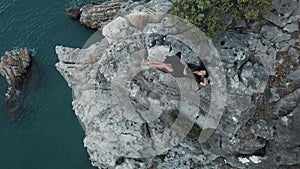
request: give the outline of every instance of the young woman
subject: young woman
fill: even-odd
[[[190,76],[190,72],[189,74],[188,71],[189,69],[192,73],[195,79],[199,85],[204,87],[207,85],[208,81],[207,79],[208,75],[204,65],[200,66],[198,66],[191,64],[186,64],[184,67],[180,60],[181,56],[181,53],[179,52],[175,55],[171,56],[167,56],[164,62],[147,62],[148,66],[160,69],[163,71],[166,70],[174,77],[183,77]]]

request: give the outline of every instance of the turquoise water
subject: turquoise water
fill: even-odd
[[[71,6],[82,5],[92,0],[9,0],[0,0],[0,55],[2,56],[6,50],[11,50],[15,48],[27,47],[34,51],[34,58],[35,63],[30,75],[29,80],[22,94],[24,96],[18,103],[21,107],[20,112],[21,116],[14,122],[7,122],[8,116],[3,103],[6,86],[4,79],[0,76],[0,169],[88,169],[93,168],[90,163],[86,150],[83,146],[83,142],[84,133],[72,109],[71,103],[72,97],[71,90],[62,77],[55,68],[54,65],[58,60],[54,50],[55,45],[63,45],[73,47],[82,47],[87,39],[94,33],[78,23],[71,21],[65,14],[65,8]]]

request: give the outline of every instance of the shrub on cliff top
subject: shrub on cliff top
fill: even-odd
[[[267,14],[267,13],[271,8],[274,0],[178,0],[173,6],[171,10],[171,14],[176,15],[182,18],[187,20],[197,26],[203,31],[207,33],[208,36],[215,37],[217,36],[219,31],[225,29],[224,24],[219,17],[225,13],[231,15],[235,20],[242,19],[248,22],[257,20],[261,19],[263,15]]]

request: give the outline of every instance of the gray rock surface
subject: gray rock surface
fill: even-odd
[[[174,2],[170,1],[165,1],[153,0],[147,3],[141,2],[134,2],[130,0],[112,0],[110,1],[100,2],[88,4],[79,9],[75,8],[67,8],[66,11],[67,15],[72,19],[78,20],[84,25],[90,28],[95,29],[102,29],[104,25],[108,23],[118,16],[125,16],[131,13],[131,11],[142,11],[146,10],[147,13],[154,14],[154,12],[159,13],[167,13]],[[140,24],[132,22],[129,24]]]
[[[81,12],[79,8],[68,8],[66,9],[66,13],[71,19],[75,20],[79,20]]]
[[[288,33],[283,33],[282,30],[276,27],[273,27],[265,25],[266,26],[263,26],[261,30],[261,34],[263,35],[265,39],[276,45],[276,47],[279,51],[284,52],[286,52],[288,49],[288,47],[294,45],[295,42],[294,41]]]
[[[72,19],[78,20],[84,25],[90,28],[95,29],[102,29],[102,27],[112,20],[118,13],[120,9],[124,8],[130,4],[132,2],[129,0],[112,0],[114,1],[109,1],[103,2],[93,3],[86,5],[83,7],[79,9],[75,8],[67,8],[66,11],[67,15]]]
[[[263,25],[258,32],[242,34],[231,32],[225,32],[213,42],[197,31],[171,17],[164,15],[169,9],[174,1],[162,0],[153,0],[147,3],[135,2],[120,10],[113,20],[103,27],[102,32],[105,38],[85,49],[79,49],[57,46],[56,50],[59,60],[56,66],[59,71],[73,90],[74,98],[72,104],[76,114],[86,133],[84,144],[89,154],[93,165],[99,168],[157,168],[161,169],[170,168],[202,168],[207,169],[218,168],[275,168],[299,166],[299,88],[296,80],[289,82],[294,87],[284,92],[280,86],[286,84],[286,78],[297,79],[297,70],[290,70],[291,64],[297,66],[298,62],[292,62],[288,57],[280,59],[282,53],[292,55],[299,53],[297,45],[300,37],[294,35],[299,32],[293,24],[298,24],[299,11],[297,7],[300,2],[291,0],[285,1],[277,0],[274,6],[274,10],[266,18],[275,25]],[[173,55],[181,51],[181,62],[198,64],[200,58],[205,65],[209,73],[210,84],[198,92],[193,92],[196,86],[191,79],[175,79],[170,75],[148,67],[146,61],[163,61],[166,55]],[[179,130],[183,135],[177,134]],[[180,122],[173,120],[177,118]]]
[[[298,69],[291,71],[290,72],[288,76],[288,78],[294,81],[299,82],[300,82],[300,69],[298,66]]]
[[[295,32],[299,31],[299,27],[297,23],[290,23],[292,24],[287,24],[284,28],[283,30],[290,32]]]
[[[5,78],[7,82],[10,87],[19,87],[20,83],[22,82],[24,74],[26,74],[31,62],[31,55],[27,48],[23,48],[23,49],[5,52],[4,56],[1,57],[0,66],[0,74]]]
[[[293,62],[299,62],[299,55],[298,50],[292,47],[291,47],[288,52],[288,53],[292,58]]]
[[[285,96],[277,103],[276,108],[274,114],[278,116],[279,120],[273,122],[275,131],[274,141],[278,146],[276,154],[272,155],[277,159],[277,162],[286,165],[290,165],[299,164],[300,160],[296,157],[300,154],[299,144],[300,136],[299,134],[300,130],[299,126],[300,124],[299,120],[300,116],[300,89],[298,89],[293,92]]]
[[[196,91],[197,85],[193,77],[189,79],[181,78],[175,80],[168,74],[161,73],[155,69],[149,69],[145,62],[164,60],[165,55],[174,55],[178,51],[182,51],[182,62],[195,61],[195,51],[208,58],[204,61],[209,63],[216,53],[211,43],[202,32],[198,35],[193,33],[186,23],[183,28],[174,26],[174,18],[163,16],[159,13],[155,14],[147,11],[136,11],[126,16],[117,18],[103,28],[103,34],[106,38],[86,49],[74,49],[57,46],[56,50],[60,61],[56,66],[74,90],[74,97],[73,106],[78,117],[86,130],[87,135],[84,141],[92,160],[93,165],[100,167],[116,166],[118,159],[127,156],[137,158],[145,158],[152,154],[157,155],[164,153],[171,147],[177,145],[182,136],[186,135],[189,130],[184,131],[178,135],[175,131],[194,126],[192,121],[200,111],[199,104],[203,104],[199,100],[199,93],[190,91]],[[167,36],[165,41],[174,49],[169,53],[169,46],[160,45],[149,48],[152,42],[149,38],[158,39],[161,34]],[[221,77],[212,77],[215,87],[221,86],[221,79],[225,84],[225,79]],[[206,68],[213,72],[215,65],[218,69],[220,65],[213,63]],[[176,112],[180,112],[179,116],[181,120],[171,121]],[[196,43],[201,43],[203,48],[201,52]],[[202,128],[211,128],[211,122],[209,126],[202,124]],[[210,116],[209,120],[215,125],[214,118]],[[120,25],[126,25],[123,30],[118,29]],[[172,130],[165,128],[172,123]],[[121,163],[128,168],[132,164]],[[214,108],[218,108],[223,103],[217,104]],[[168,141],[161,140],[161,136]],[[130,23],[142,23],[136,25]],[[129,97],[125,94],[129,92]],[[96,98],[106,98],[105,100]],[[128,106],[132,104],[133,108]],[[103,149],[99,147],[108,147]]]
[[[276,102],[280,99],[280,95],[279,97],[278,93],[276,93],[276,88],[270,88],[271,96],[270,100],[269,98],[269,103]]]
[[[294,21],[299,21],[300,17],[300,12],[299,5],[300,7],[300,2],[295,0],[275,0],[275,2],[273,4],[273,8],[271,12],[265,17],[267,20],[281,28],[285,27],[288,23],[290,23]]]

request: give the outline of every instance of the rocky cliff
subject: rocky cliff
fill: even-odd
[[[168,9],[172,6],[172,1],[164,0],[153,0],[147,3],[135,2],[120,10],[113,20],[103,27],[102,32],[105,38],[85,49],[77,49],[59,46],[55,48],[59,61],[55,66],[73,90],[73,108],[86,133],[84,142],[93,165],[99,168],[239,168],[300,168],[299,127],[300,106],[299,61],[300,37],[299,32],[300,2],[291,0],[287,1],[276,0],[271,13],[266,17],[268,24],[253,23],[235,30],[223,32],[219,38],[212,41],[199,30],[179,18],[167,15]],[[197,64],[200,59],[205,65],[209,73],[210,84],[197,92],[195,81],[190,77],[174,78],[169,74],[147,66],[147,61],[163,61],[167,55],[172,56],[181,51],[181,62]]]
[[[23,85],[26,76],[28,72],[32,62],[31,59],[31,54],[27,48],[23,48],[18,50],[8,51],[5,52],[4,56],[1,57],[0,64],[0,73],[6,80],[8,84],[8,88],[6,93],[5,96],[4,103],[7,110],[8,116],[8,118],[7,118],[9,122],[15,122],[20,115],[21,114],[19,110],[20,108],[20,101],[22,98],[20,95]]]

